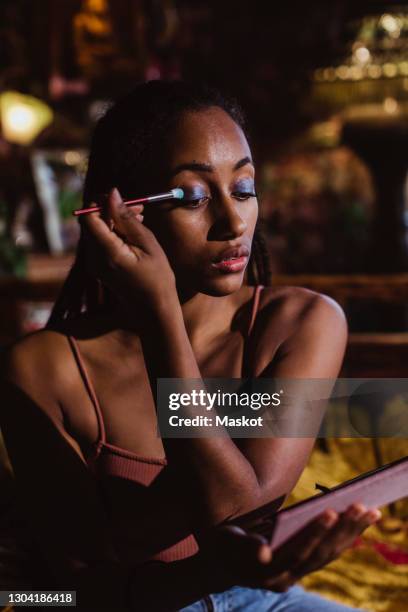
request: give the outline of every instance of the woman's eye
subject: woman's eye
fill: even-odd
[[[237,191],[239,192],[234,192],[232,195],[236,198],[240,200],[245,200],[253,197],[257,197],[257,195],[255,192],[251,191]]]
[[[195,198],[185,198],[184,201],[186,205],[190,208],[197,208],[209,201],[210,197],[208,196],[201,196],[203,197]]]

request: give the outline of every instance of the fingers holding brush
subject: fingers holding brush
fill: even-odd
[[[152,231],[143,224],[143,204],[136,206],[128,206],[122,199],[118,189],[112,189],[102,209],[86,215],[83,224],[87,235],[91,267],[103,282],[125,300],[132,301],[134,297],[141,298],[147,304],[157,304],[164,289],[168,292],[175,292],[175,277],[166,255]],[[157,272],[160,271],[160,286],[157,279]]]
[[[144,214],[143,216],[144,204],[134,204],[130,205],[123,201],[119,191],[115,188],[109,193],[106,205],[106,212],[108,217],[113,223],[113,229],[123,240],[127,245],[139,248],[143,252],[153,255],[161,248],[153,232],[143,224]]]
[[[110,223],[113,230],[126,238],[129,229],[128,226],[135,218],[142,224],[144,217],[143,213],[144,209],[144,203],[130,205],[129,207],[123,200],[117,188],[113,188],[107,196],[106,205],[104,208],[104,212]]]

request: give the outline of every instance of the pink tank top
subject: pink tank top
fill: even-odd
[[[106,439],[106,434],[103,417],[99,402],[79,349],[78,344],[73,336],[67,336],[85,386],[95,409],[98,422],[99,436],[93,447],[93,452],[87,459],[89,468],[97,479],[107,475],[132,481],[147,488],[151,486],[167,465],[166,458],[143,456],[111,444]],[[182,559],[195,554],[198,550],[198,545],[192,533],[189,534],[170,546],[164,548],[155,554],[148,556],[146,560],[154,559],[168,562]],[[264,286],[257,285],[254,291],[250,321],[247,332],[247,338],[250,336],[255,320],[259,304],[260,293]],[[244,359],[247,354],[244,346]]]

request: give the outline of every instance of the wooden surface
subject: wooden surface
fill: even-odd
[[[39,254],[41,255],[30,255],[27,262],[27,276],[23,279],[12,276],[4,276],[0,277],[0,300],[14,301],[23,299],[37,301],[54,300],[68,272],[73,261],[73,256],[52,257]]]
[[[293,285],[306,287],[327,294],[336,299],[343,305],[348,300],[352,298],[367,300],[378,300],[387,302],[398,303],[408,301],[408,274],[374,275],[274,275],[272,280],[274,285]]]

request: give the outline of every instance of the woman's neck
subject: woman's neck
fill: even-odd
[[[223,296],[213,296],[202,293],[186,296],[180,298],[180,305],[186,329],[192,345],[202,345],[213,340],[214,338],[231,330],[235,316],[242,305],[247,302],[253,289],[247,286],[242,286],[237,292]],[[103,335],[111,337],[114,342],[125,348],[139,347],[141,333],[143,332],[144,322],[141,312],[135,307],[134,314],[127,311],[118,302],[110,305],[109,311],[102,311],[90,314],[84,314],[76,324],[75,334],[79,338],[85,339]],[[165,314],[171,319],[172,311]]]

